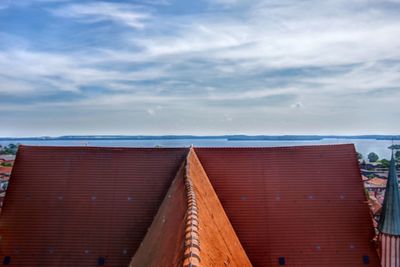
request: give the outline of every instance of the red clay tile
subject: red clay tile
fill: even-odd
[[[249,258],[254,266],[279,266],[279,260],[288,266],[317,267],[352,267],[363,266],[363,256],[369,256],[369,266],[379,266],[378,257],[372,245],[373,230],[361,179],[354,147],[349,145],[277,148],[195,148],[201,164],[189,171],[197,198],[200,217],[222,221],[226,218],[212,213],[219,198],[226,213]],[[22,146],[17,157],[0,222],[0,257],[10,256],[13,266],[96,266],[99,259],[105,259],[105,266],[126,266],[137,249],[153,219],[170,185],[187,153],[188,149],[150,149],[66,147],[26,147]],[[228,231],[224,236],[232,235],[228,226],[219,228],[226,220],[198,234],[216,233],[204,239],[209,246],[215,235],[215,244],[220,246],[218,232]],[[218,198],[209,191],[200,190],[207,182],[207,175],[217,194]],[[219,252],[208,252],[206,244],[204,254],[210,259],[218,259]],[[232,258],[241,252],[237,245],[233,244]],[[205,260],[202,266],[215,264]],[[205,219],[205,224],[213,221]],[[177,213],[182,214],[178,206]]]
[[[363,256],[369,256],[369,266],[380,266],[377,254],[371,242],[374,236],[369,209],[366,200],[355,150],[353,145],[330,145],[326,146],[314,146],[271,148],[196,148],[196,152],[240,240],[246,252],[254,266],[279,266],[279,258],[284,257],[287,266],[316,267],[352,267],[363,266]]]
[[[149,267],[168,266],[175,267],[182,266],[183,262],[185,227],[185,218],[187,207],[186,193],[184,184],[185,166],[182,164],[165,197],[144,239],[138,249],[130,264],[131,267],[140,267],[144,266]]]
[[[0,219],[0,262],[6,256],[10,256],[12,266],[96,266],[100,257],[104,257],[106,266],[127,266],[147,231],[180,165],[187,155],[188,149],[91,148],[87,147],[30,147],[22,146],[19,150],[12,176]]]

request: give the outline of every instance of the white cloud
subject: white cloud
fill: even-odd
[[[296,1],[265,1],[246,11],[240,17],[208,16],[192,17],[189,23],[180,23],[180,19],[171,27],[176,30],[170,35],[153,35],[148,38],[138,37],[133,39],[134,44],[141,46],[148,57],[180,57],[184,60],[193,59],[209,60],[211,64],[228,61],[241,67],[248,67],[252,70],[262,68],[322,67],[376,61],[395,58],[400,59],[400,22],[397,18],[398,14],[389,14],[378,8],[372,7],[368,8],[368,4],[361,5],[362,1],[349,2],[337,1],[318,2],[314,1],[304,1],[300,4]],[[358,7],[362,11],[355,11]]]
[[[133,28],[138,29],[144,28],[146,21],[151,18],[150,13],[137,6],[129,4],[114,3],[108,2],[91,2],[93,3],[75,4],[71,4],[54,9],[50,9],[50,11],[53,15],[63,17],[77,19],[83,22],[114,21],[113,22],[124,24]]]
[[[254,100],[267,97],[276,96],[293,93],[298,93],[298,90],[295,88],[267,88],[265,89],[253,90],[251,89],[243,90],[234,93],[230,92],[209,93],[208,99],[211,100],[216,100],[220,101],[222,100],[226,101],[233,100]]]
[[[59,91],[70,91],[79,93],[81,87],[86,86],[94,86],[106,88],[110,90],[123,91],[136,90],[135,86],[129,85],[126,83],[158,79],[166,75],[163,69],[158,67],[133,71],[129,69],[120,69],[110,66],[107,70],[91,62],[97,62],[97,58],[102,57],[101,53],[68,54],[37,52],[17,49],[19,50],[7,50],[0,53],[0,92],[10,94],[18,95],[29,92],[40,94]]]
[[[119,28],[124,34],[114,35],[107,31],[96,32],[105,39],[112,39],[116,45],[96,43],[95,47],[80,45],[78,51],[42,51],[29,45],[29,39],[22,47],[6,46],[0,53],[0,93],[17,96],[48,94],[59,91],[83,96],[77,100],[58,99],[54,101],[43,100],[28,104],[0,105],[2,110],[19,110],[23,109],[71,112],[86,111],[113,114],[124,121],[133,121],[132,125],[154,130],[158,125],[173,125],[177,131],[182,126],[223,132],[227,129],[240,132],[244,129],[260,133],[274,133],[325,131],[364,129],[370,131],[372,126],[357,124],[365,107],[373,106],[378,111],[368,116],[385,132],[391,128],[380,121],[384,117],[386,124],[397,114],[395,96],[399,98],[400,70],[400,11],[385,5],[398,5],[399,1],[339,0],[316,1],[278,0],[260,1],[219,0],[197,14],[167,14],[128,4],[100,2],[61,5],[50,11],[56,16],[86,22],[108,21],[107,27],[130,26]],[[85,87],[100,88],[104,91],[89,96],[83,91]],[[82,114],[82,126],[96,120],[93,116]],[[145,30],[132,32],[131,28]],[[277,101],[276,106],[267,101]]]
[[[400,80],[400,65],[398,64],[393,65],[389,63],[374,63],[372,62],[359,65],[352,68],[345,72],[336,72],[329,74],[325,74],[315,77],[300,78],[299,81],[313,86],[317,86],[321,91],[336,94],[357,94],[366,93],[374,89],[380,89],[399,88]]]

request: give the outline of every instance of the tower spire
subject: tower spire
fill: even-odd
[[[396,164],[392,149],[392,154],[390,164],[388,176],[386,188],[384,200],[380,218],[378,226],[379,231],[386,234],[400,236],[400,195],[399,190],[398,179],[396,169]]]

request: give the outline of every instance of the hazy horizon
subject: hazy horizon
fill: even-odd
[[[141,137],[159,137],[163,138],[170,137],[181,137],[208,138],[212,138],[235,137],[233,136],[240,137],[274,137],[278,138],[283,137],[310,137],[333,138],[356,139],[360,138],[365,139],[374,139],[377,137],[384,138],[388,138],[393,137],[393,140],[400,140],[400,134],[346,134],[340,135],[332,134],[279,134],[275,135],[263,134],[245,134],[241,133],[233,134],[186,134],[163,134],[159,135],[145,134],[97,134],[91,135],[81,134],[69,135],[71,134],[59,135],[36,135],[30,136],[26,135],[16,136],[0,136],[0,140],[3,139],[27,139],[31,138],[36,139],[44,139],[49,138],[49,139],[72,138],[110,138],[114,137],[118,138]],[[382,139],[385,140],[390,140],[388,139]]]

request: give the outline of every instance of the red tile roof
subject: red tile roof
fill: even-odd
[[[167,266],[171,267],[192,266],[252,266],[233,229],[214,190],[193,149],[191,149],[185,163],[178,172],[150,228],[132,261],[130,267],[152,267]]]
[[[170,184],[189,149],[140,149],[118,148],[62,147],[32,147],[20,146],[0,219],[0,234],[2,238],[0,245],[0,261],[5,256],[11,256],[12,266],[95,266],[100,257],[104,257],[108,266],[127,266],[143,238],[167,191]]]
[[[385,187],[386,187],[387,181],[387,179],[384,179],[376,177],[371,179],[367,181],[366,182],[366,183],[374,186]]]
[[[167,191],[187,153],[188,149],[150,149],[67,147],[22,147],[19,151],[0,222],[0,257],[10,256],[12,264],[18,266],[95,266],[98,260],[105,260],[107,266],[126,266],[137,249],[152,221]],[[199,179],[193,185],[197,198],[204,198],[202,210],[211,210],[217,207],[210,191],[203,196],[197,185],[203,183],[208,176],[227,215],[249,258],[254,266],[278,266],[279,257],[289,266],[348,267],[364,266],[362,257],[369,256],[370,266],[379,266],[378,257],[370,241],[373,237],[373,230],[353,145],[277,148],[195,148],[200,161],[192,176]],[[218,224],[207,230],[204,234],[228,230],[229,226],[218,229]],[[215,233],[215,244],[219,244],[218,233]],[[217,259],[211,253],[209,259]],[[224,221],[222,214],[218,219]]]
[[[183,163],[171,185],[147,233],[130,264],[131,267],[140,267],[144,266],[151,267],[165,266],[174,267],[181,267],[183,263],[184,245],[185,228],[187,204],[185,188],[184,184],[185,168]]]
[[[199,226],[198,229],[201,251],[200,250],[201,266],[235,266],[246,267],[251,266],[251,264],[222,206],[194,150],[192,149],[189,154],[188,159],[187,174],[193,185],[193,189],[196,195],[197,201]]]
[[[0,166],[0,174],[10,174],[12,170],[12,167],[6,167]]]
[[[246,252],[254,266],[278,266],[279,257],[284,257],[287,266],[348,267],[364,266],[363,256],[369,256],[371,266],[380,266],[377,254],[370,242],[374,236],[370,215],[366,201],[354,145],[335,145],[333,146],[314,146],[271,148],[196,148],[196,152]]]

